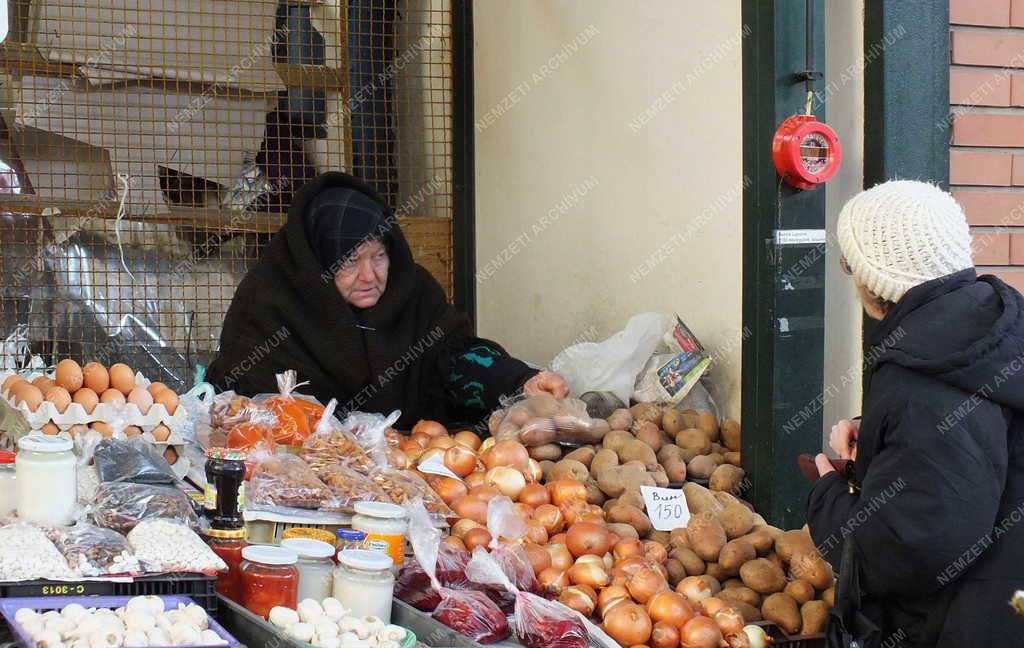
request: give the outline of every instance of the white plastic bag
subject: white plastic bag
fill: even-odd
[[[656,313],[644,313],[633,316],[627,323],[625,328],[600,342],[585,342],[568,347],[557,355],[551,363],[551,368],[565,378],[573,394],[580,394],[590,391],[611,391],[624,402],[628,403],[632,394],[636,377],[660,343],[664,333],[672,327],[673,319],[667,315]]]

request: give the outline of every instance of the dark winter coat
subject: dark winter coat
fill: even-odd
[[[325,273],[305,233],[303,214],[312,198],[329,187],[351,187],[384,204],[368,186],[345,173],[327,173],[309,182],[297,193],[289,209],[287,224],[271,241],[258,264],[247,273],[232,300],[223,327],[218,354],[208,369],[207,379],[220,389],[231,389],[246,395],[278,391],[274,375],[290,368],[297,371],[299,380],[310,382],[299,390],[326,403],[331,397],[339,399],[339,412],[354,410],[385,413],[401,409],[400,429],[408,429],[421,417],[447,422],[478,420],[498,406],[500,395],[515,393],[536,371],[506,353],[498,344],[472,336],[469,320],[450,305],[439,283],[421,266],[416,264],[399,226],[390,229],[389,251],[390,267],[385,291],[376,305],[367,309],[355,309],[342,299],[329,273]]]
[[[809,496],[808,522],[815,542],[834,566],[838,566],[844,538],[851,534],[869,612],[880,624],[889,646],[939,646],[946,647],[1023,645],[1024,617],[1017,616],[1007,603],[1016,590],[1024,587],[1024,297],[994,276],[977,277],[973,268],[919,286],[909,291],[875,329],[868,360],[872,371],[860,426],[854,483],[861,489],[852,495],[847,483],[837,472],[820,479]]]

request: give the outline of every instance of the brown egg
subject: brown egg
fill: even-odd
[[[163,454],[163,456],[168,463],[173,466],[178,459],[178,454],[173,447],[167,447]]]
[[[152,382],[146,389],[155,397],[157,393],[168,388],[164,383],[158,381],[156,382]]]
[[[130,391],[127,397],[127,402],[136,406],[143,415],[147,414],[153,403],[153,396],[145,389],[137,387]]]
[[[91,414],[99,401],[99,398],[94,390],[88,387],[83,387],[74,393],[72,401],[81,405],[87,414]]]
[[[123,431],[127,437],[133,437],[141,435],[141,429],[137,426],[126,426]]]
[[[165,425],[161,424],[153,428],[151,433],[155,441],[160,442],[165,442],[169,437],[171,433],[169,428]]]
[[[118,390],[112,387],[102,393],[99,398],[101,403],[105,403],[117,405],[118,404],[126,404],[125,396]]]
[[[109,388],[110,382],[108,371],[103,365],[97,362],[89,362],[83,368],[83,380],[84,386],[99,394]]]
[[[109,374],[110,384],[112,388],[116,389],[126,396],[135,388],[135,377],[133,371],[126,365],[122,363],[118,363],[111,366],[109,370]]]
[[[57,435],[60,431],[58,426],[51,421],[47,423],[43,426],[41,430],[43,434],[48,435]]]
[[[26,381],[23,377],[17,374],[12,374],[5,379],[0,387],[1,391],[8,393],[12,393],[10,390],[14,385]]]
[[[179,403],[179,398],[173,391],[168,388],[162,390],[157,392],[153,397],[154,403],[162,404],[169,415],[173,415],[177,408]]]
[[[112,434],[112,429],[107,423],[100,421],[96,421],[90,424],[91,429],[95,430],[105,437],[110,437]]]
[[[45,400],[51,402],[55,407],[59,413],[64,413],[71,402],[71,396],[65,388],[57,386],[52,386],[44,392],[44,396]]]
[[[70,394],[82,387],[83,381],[83,373],[81,368],[78,363],[70,359],[61,360],[57,365],[55,375],[55,383],[59,386],[65,388]]]
[[[74,439],[75,438],[89,430],[88,426],[84,424],[76,424],[71,426],[68,431]]]
[[[55,382],[49,378],[44,375],[41,375],[30,382],[45,393],[49,388],[55,386]]]
[[[35,412],[43,400],[43,394],[38,387],[26,382],[17,384],[14,388],[14,397],[16,404],[24,403],[31,412]]]

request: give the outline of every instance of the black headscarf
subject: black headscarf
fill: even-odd
[[[379,240],[387,247],[391,239],[390,234],[394,221],[389,218],[383,206],[363,192],[345,187],[331,187],[314,196],[303,213],[304,230],[308,241],[317,255],[322,269],[333,274],[358,246],[370,240]]]
[[[407,429],[420,418],[446,419],[444,387],[449,347],[471,335],[469,320],[450,305],[439,283],[415,261],[398,224],[388,228],[390,266],[386,289],[376,305],[362,310],[352,308],[340,295],[326,269],[361,240],[353,237],[371,222],[392,222],[393,216],[382,200],[366,184],[344,173],[334,172],[318,176],[296,193],[285,225],[269,244],[262,259],[243,279],[228,310],[221,336],[220,351],[206,374],[213,385],[247,395],[277,391],[275,373],[294,368],[300,379],[311,383],[300,391],[314,395],[324,403],[333,397],[339,398],[339,411],[354,409],[386,413],[399,408],[404,413],[399,423]],[[317,237],[315,250],[306,232],[309,220]]]

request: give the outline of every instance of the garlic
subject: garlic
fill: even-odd
[[[197,626],[202,630],[209,628],[209,620],[206,611],[201,607],[193,603],[185,607],[181,610],[183,615],[190,622]]]
[[[314,631],[313,626],[307,623],[302,622],[294,624],[287,628],[286,632],[293,637],[304,642],[308,642],[312,639]]]
[[[340,601],[332,597],[327,597],[322,603],[322,607],[325,615],[335,623],[350,612],[344,608]]]
[[[169,619],[171,623],[175,625],[182,624],[186,624],[190,623],[189,617],[185,614],[183,610],[173,610],[166,613],[167,618]]]
[[[223,645],[228,645],[228,642],[222,638],[215,631],[208,629],[204,629],[201,633],[200,641],[202,645],[206,646]]]
[[[124,646],[127,648],[132,648],[139,647],[144,648],[148,646],[149,642],[145,631],[140,629],[130,629],[125,633],[124,640]]]
[[[34,638],[36,648],[62,648],[64,645],[59,634],[52,631],[45,631],[35,637]]]
[[[285,629],[294,624],[299,623],[300,617],[296,611],[286,607],[280,606],[275,606],[270,611],[268,617],[270,622],[274,625],[280,628]]]
[[[160,629],[168,636],[169,636],[174,624],[173,623],[166,613],[161,613],[155,617],[156,627]]]
[[[172,644],[176,646],[183,646],[198,645],[201,635],[201,630],[196,626],[186,622],[176,623],[172,626],[169,636]]]
[[[309,623],[314,618],[326,615],[320,603],[313,599],[304,599],[296,607],[300,620]]]

